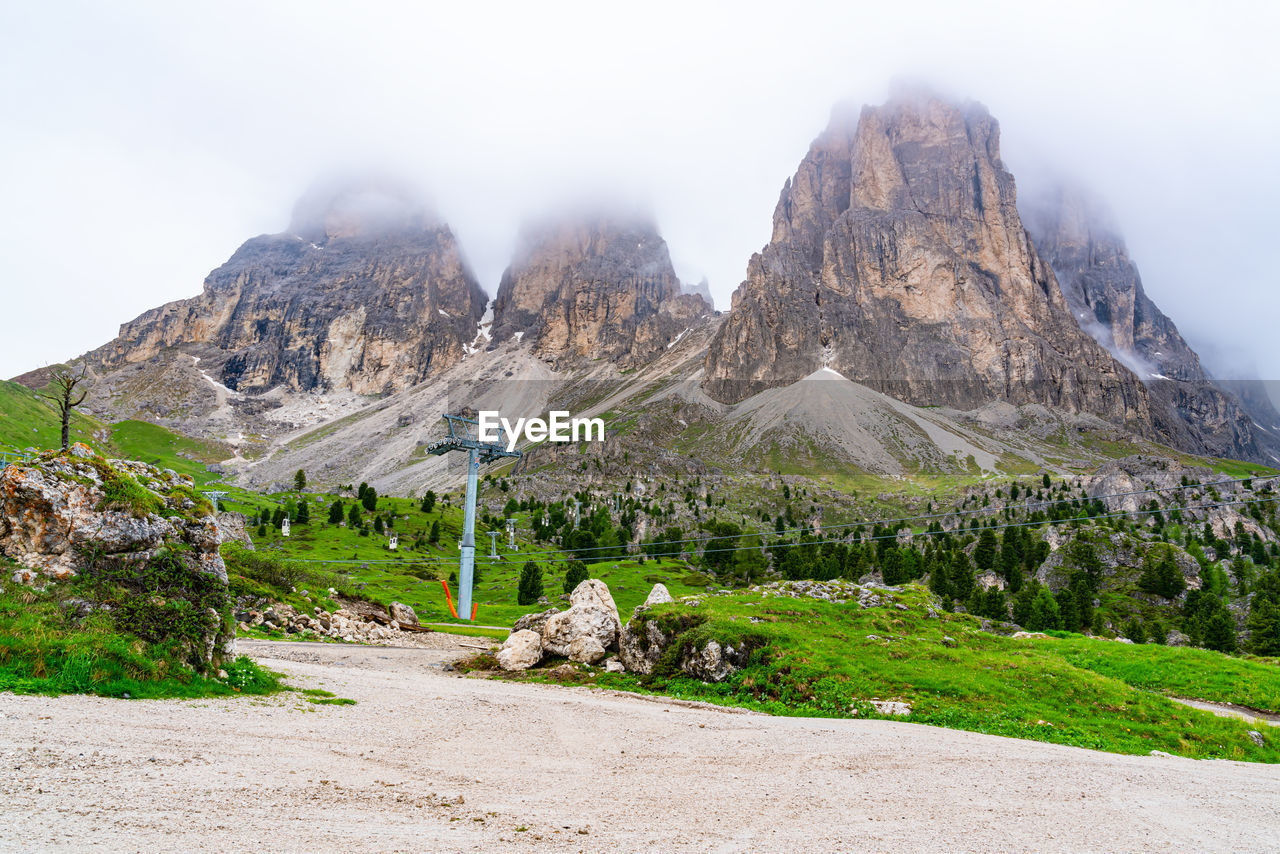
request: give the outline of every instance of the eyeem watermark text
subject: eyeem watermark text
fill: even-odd
[[[549,420],[537,417],[519,418],[513,423],[508,419],[500,416],[499,411],[479,411],[478,416],[478,440],[485,442],[496,442],[505,434],[508,451],[513,451],[522,437],[531,442],[549,441],[554,442],[603,441],[605,437],[605,425],[602,418],[571,418],[569,411],[550,411]]]

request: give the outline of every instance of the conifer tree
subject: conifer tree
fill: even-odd
[[[589,578],[589,574],[585,564],[580,561],[574,560],[569,562],[564,581],[564,592],[569,595],[576,589],[578,585]]]
[[[543,594],[542,570],[538,564],[532,561],[528,561],[523,566],[519,579],[517,595],[518,605],[525,606],[534,604]]]

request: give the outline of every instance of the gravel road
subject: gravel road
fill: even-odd
[[[892,722],[775,718],[594,691],[464,678],[441,671],[456,642],[438,635],[435,650],[244,641],[244,649],[300,687],[320,687],[359,701],[355,706],[314,706],[294,694],[262,700],[124,701],[82,696],[47,698],[0,694],[0,851],[249,851],[1013,851],[1280,850],[1280,768],[1247,764],[1115,755]]]

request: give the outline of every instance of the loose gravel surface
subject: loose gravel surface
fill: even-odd
[[[501,682],[446,674],[440,667],[477,639],[440,636],[434,649],[244,641],[244,649],[300,687],[323,688],[358,701],[354,706],[314,706],[298,695],[207,701],[124,701],[82,696],[48,698],[0,694],[0,851],[250,851],[1011,851],[1280,850],[1280,768],[1160,757],[1130,757],[893,722],[778,718],[583,689]]]

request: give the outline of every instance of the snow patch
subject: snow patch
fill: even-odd
[[[834,369],[828,366],[825,366],[816,373],[825,373],[841,379],[847,380],[848,378]]]
[[[679,333],[672,341],[667,344],[667,349],[674,347],[687,333],[693,327],[689,327]]]
[[[521,342],[525,332],[523,331],[518,331],[513,334],[513,336],[517,342]]]
[[[216,380],[205,371],[198,368],[198,364],[201,360],[201,357],[191,356],[193,360],[193,364],[205,380],[216,389],[224,392],[232,396],[240,397],[244,394],[233,390]]]
[[[472,355],[479,352],[486,344],[492,340],[491,331],[494,315],[493,302],[487,304],[485,312],[478,323],[475,337],[470,345],[463,345],[465,355]]]

